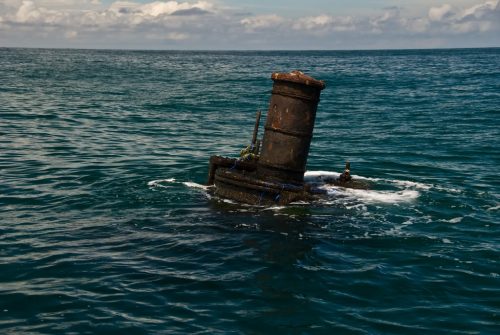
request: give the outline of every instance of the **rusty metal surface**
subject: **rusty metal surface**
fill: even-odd
[[[306,185],[303,181],[314,125],[321,90],[325,88],[324,82],[319,81],[300,72],[296,71],[289,73],[273,73],[272,78],[274,82],[260,155],[256,154],[254,160],[233,159],[217,156],[211,156],[208,180],[209,185],[215,184],[215,195],[240,202],[256,205],[285,205],[298,200],[307,200],[313,196],[314,190],[310,185]],[[257,116],[251,147],[258,146],[257,134],[260,115],[260,111]]]
[[[255,173],[244,173],[226,168],[218,168],[215,174],[215,194],[221,197],[255,205],[283,205],[291,202],[308,198],[309,196],[303,187],[299,187],[295,185],[289,184],[274,183],[262,180],[256,177]]]
[[[297,71],[289,73],[273,73],[272,78],[274,82],[266,123],[261,153],[258,164],[257,172],[258,178],[302,185],[315,121],[317,107],[321,90],[325,87],[324,83]]]
[[[278,73],[276,72],[272,74],[271,78],[275,81],[280,81],[293,82],[308,86],[312,86],[321,89],[319,90],[323,90],[326,86],[324,82],[325,81],[317,80],[299,71],[296,70],[289,73]]]
[[[232,158],[230,158],[219,156],[211,156],[209,163],[209,171],[207,185],[213,185],[216,171],[218,168],[223,167],[229,168],[233,170],[242,171],[246,171],[250,172],[256,170],[256,162],[243,161]]]

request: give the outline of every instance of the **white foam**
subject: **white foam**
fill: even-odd
[[[168,179],[163,179],[150,181],[146,184],[150,187],[161,187],[165,188],[167,187],[161,184],[164,183],[172,183],[176,181],[175,178],[170,178]]]
[[[414,190],[406,190],[394,192],[388,191],[359,190],[357,189],[345,189],[345,193],[352,195],[367,202],[374,203],[394,203],[411,202],[419,197],[419,192]]]
[[[328,171],[306,171],[304,175],[304,178],[309,179],[314,179],[324,177],[339,177],[340,175],[340,173]]]
[[[399,191],[383,191],[375,190],[355,189],[339,187],[335,186],[324,185],[319,188],[326,191],[328,195],[333,196],[340,196],[347,197],[351,199],[356,199],[361,200],[365,202],[372,203],[394,203],[411,202],[415,200],[419,197],[420,193],[418,191],[414,190],[407,189]]]
[[[427,184],[418,182],[408,181],[393,180],[389,180],[387,181],[403,187],[408,188],[414,188],[418,189],[427,190],[431,189],[433,186],[432,184]]]
[[[415,219],[416,218],[407,218],[409,219],[401,223],[403,226],[408,225],[412,225],[414,223]]]
[[[195,188],[200,189],[207,190],[211,187],[209,186],[200,184],[193,182],[183,182],[184,185],[191,188]]]
[[[424,190],[428,190],[432,188],[435,188],[439,190],[444,190],[452,192],[460,192],[460,190],[449,188],[445,188],[430,184],[419,182],[402,180],[392,179],[374,178],[357,175],[352,175],[353,179],[368,181],[379,182],[394,184],[400,187],[407,188],[411,188]],[[338,172],[328,171],[323,171],[306,171],[304,176],[307,181],[321,181],[326,178],[338,178],[342,174]]]
[[[367,213],[368,209],[364,204],[357,204],[355,205],[346,205],[346,209],[350,210],[353,209],[363,212]]]
[[[353,175],[353,179],[358,180],[370,181],[375,183],[379,186],[389,186],[396,187],[400,190],[395,191],[350,189],[327,184],[319,186],[319,188],[325,190],[329,196],[346,196],[370,203],[395,203],[410,202],[416,200],[420,195],[420,191],[427,191],[431,189],[444,192],[455,193],[463,192],[461,190],[448,187],[415,181],[377,178],[373,178]],[[340,177],[340,172],[318,170],[320,171],[307,171],[305,174],[305,181],[312,182],[322,183],[325,179]],[[489,211],[499,210],[500,206],[497,206],[486,209]]]
[[[308,205],[311,203],[307,201],[302,201],[302,200],[300,201],[295,201],[290,203],[290,205]]]
[[[488,211],[500,210],[498,209],[500,209],[500,205],[496,205],[498,206],[490,207],[486,210]]]
[[[451,223],[460,223],[463,219],[463,217],[457,217],[447,220],[442,220],[440,221]]]
[[[434,185],[434,188],[439,191],[442,191],[450,193],[462,193],[462,190],[453,188],[440,186],[438,185]]]
[[[262,210],[267,211],[269,210],[272,211],[279,211],[286,208],[285,206],[270,206],[272,207],[267,207]]]
[[[314,181],[322,181],[323,179],[330,178],[338,178],[341,174],[342,173],[331,171],[323,171],[319,170],[321,171],[306,171],[304,175],[304,180],[309,182]],[[363,180],[370,181],[379,181],[382,180],[378,178],[362,177],[364,176],[355,175],[351,175],[353,179]]]
[[[434,185],[417,182],[401,180],[394,180],[375,178],[371,178],[353,175],[353,179],[378,182],[380,186],[391,184],[395,185],[399,190],[394,191],[384,190],[374,190],[354,189],[325,184],[321,185],[325,178],[338,178],[341,173],[330,171],[307,171],[304,176],[306,181],[319,183],[319,188],[325,190],[330,197],[321,202],[326,205],[331,204],[340,204],[344,205],[349,209],[355,209],[363,212],[367,211],[365,204],[395,204],[415,201],[420,195],[419,190],[427,190],[435,186]],[[212,187],[192,182],[177,182],[175,178],[169,178],[167,179],[160,179],[151,181],[146,184],[150,187],[157,187],[168,188],[168,183],[181,183],[190,188],[207,190]],[[291,205],[302,205],[307,204],[306,202],[296,202]],[[490,210],[495,210],[500,207],[498,206],[487,209]],[[271,207],[272,210],[279,210],[279,207]]]

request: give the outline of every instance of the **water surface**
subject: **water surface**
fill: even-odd
[[[160,333],[309,334],[494,334],[499,332],[500,316],[499,144],[500,49],[322,52],[169,52],[0,49],[0,330],[1,334],[155,334]],[[272,85],[271,72],[299,69],[328,83],[320,101],[306,178],[317,180],[341,171],[345,160],[350,160],[353,174],[373,184],[369,192],[328,187],[328,197],[313,203],[269,208],[242,206],[211,197],[201,186],[206,179],[210,154],[234,156],[250,141],[256,109],[266,111]]]

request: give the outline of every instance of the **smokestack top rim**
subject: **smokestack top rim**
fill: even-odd
[[[318,88],[322,91],[326,86],[325,82],[321,80],[317,80],[312,77],[307,75],[300,71],[296,70],[289,73],[282,73],[276,72],[272,73],[271,79],[274,81],[282,81],[291,82],[314,87]]]

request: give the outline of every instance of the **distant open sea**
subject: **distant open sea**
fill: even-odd
[[[500,49],[360,51],[227,52],[113,51],[0,48],[0,334],[500,334]],[[256,110],[267,112],[273,71],[286,72],[297,69],[326,82],[317,115],[306,178],[316,180],[342,171],[345,160],[350,160],[353,175],[372,184],[371,190],[354,190],[325,186],[329,194],[320,200],[283,207],[253,207],[216,199],[204,188],[211,154],[235,157],[250,142]]]

